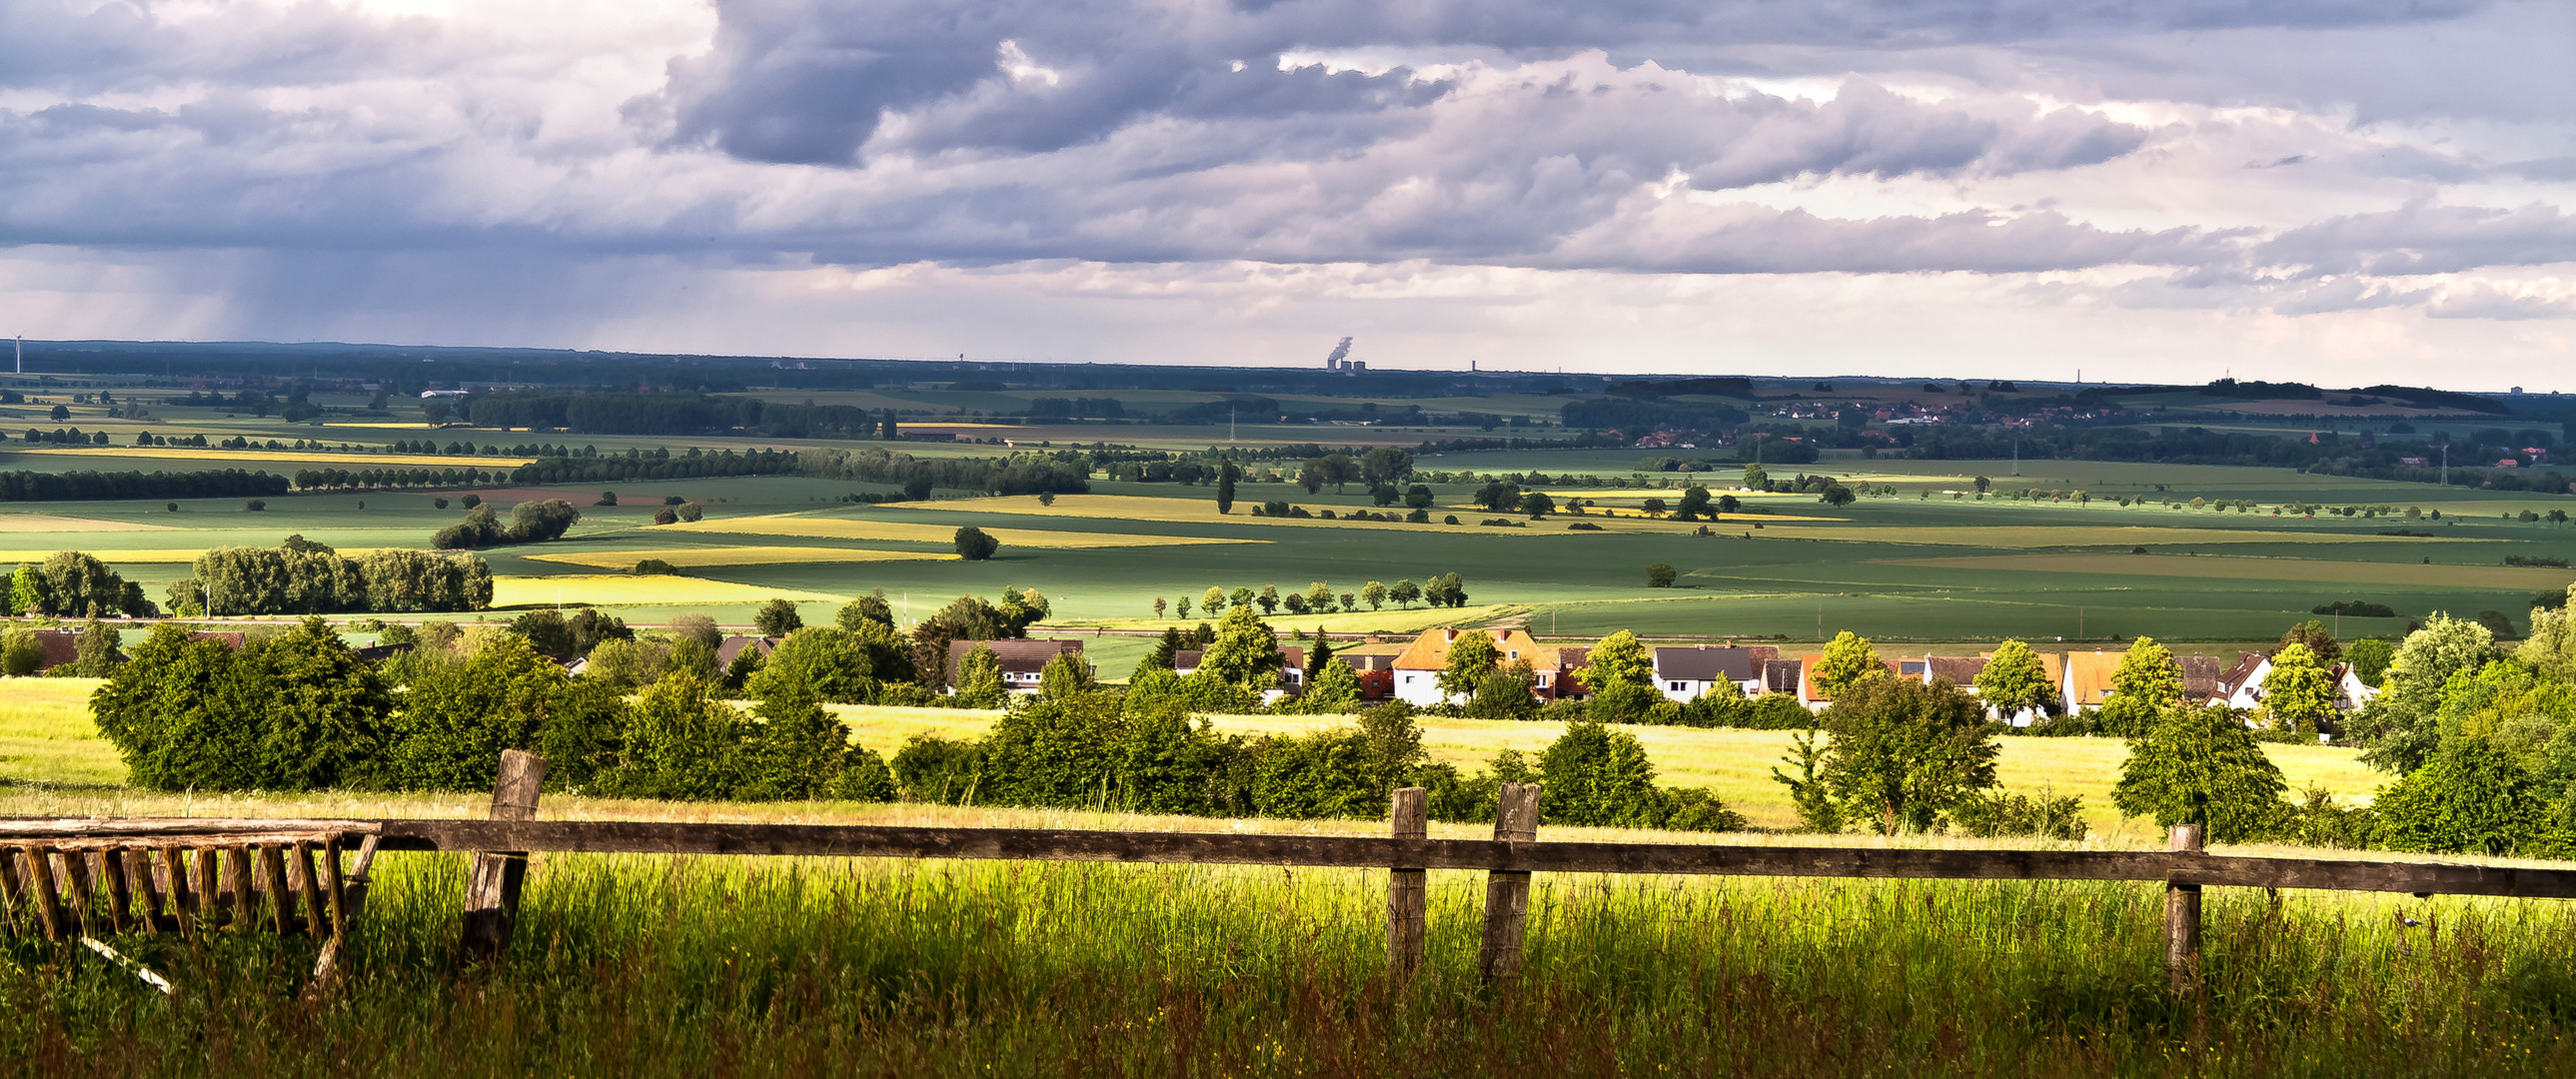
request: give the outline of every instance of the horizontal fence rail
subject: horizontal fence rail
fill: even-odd
[[[375,821],[383,851],[465,851],[1035,860],[1607,874],[1826,877],[1909,879],[2156,881],[2198,885],[2576,899],[2576,870],[2427,863],[2222,856],[2190,852],[1930,849],[1429,839],[1204,832],[1160,832],[625,821],[499,821],[388,819]]]

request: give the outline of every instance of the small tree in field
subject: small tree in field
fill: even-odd
[[[1669,588],[1674,586],[1677,579],[1677,570],[1669,564],[1658,562],[1647,567],[1646,574],[1648,586],[1654,588]]]
[[[1388,587],[1381,582],[1372,580],[1365,583],[1359,594],[1362,601],[1366,602],[1372,612],[1380,610],[1388,597]]]
[[[962,558],[971,561],[989,560],[998,551],[999,541],[974,526],[963,526],[956,531],[953,538],[956,553]]]
[[[2158,825],[2201,824],[2206,842],[2233,843],[2260,837],[2275,828],[2287,806],[2281,799],[2287,788],[2280,772],[2240,721],[2225,707],[2176,707],[2165,709],[2143,737],[2134,742],[2113,795],[2113,804],[2130,817],[2152,817]]]
[[[1422,598],[1422,590],[1411,578],[1403,578],[1390,588],[1388,595],[1398,603],[1400,609],[1409,608],[1410,603]]]
[[[1994,762],[2000,750],[1988,732],[1982,706],[1963,691],[1945,682],[1928,686],[1916,681],[1874,676],[1849,682],[1820,719],[1831,734],[1819,775],[1846,819],[1870,822],[1881,834],[1929,830],[1947,810],[1972,792],[1996,786]]]

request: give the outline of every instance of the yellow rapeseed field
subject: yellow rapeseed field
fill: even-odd
[[[637,605],[716,605],[757,604],[776,597],[795,601],[838,602],[848,597],[796,590],[771,588],[679,576],[567,575],[559,576],[508,576],[495,578],[493,608],[583,603],[606,606]]]
[[[394,466],[431,467],[515,467],[531,463],[533,459],[519,457],[459,456],[301,451],[291,450],[198,448],[192,447],[128,447],[96,449],[33,449],[16,451],[25,454],[48,454],[132,458],[204,460],[208,459],[239,460],[247,463],[264,462],[324,463],[353,470]]]
[[[580,552],[530,555],[533,560],[607,569],[628,569],[644,559],[659,559],[679,568],[719,566],[870,562],[951,559],[956,555],[930,552],[787,546],[729,546]]]
[[[865,517],[776,515],[742,518],[712,518],[692,523],[659,527],[663,530],[839,539],[951,543],[957,526]],[[984,530],[1005,545],[1038,548],[1104,548],[1270,542],[1255,540],[1075,532],[1027,529],[996,528]],[[937,509],[970,508],[961,502],[939,502]],[[1034,508],[1038,505],[1034,498],[1022,500]]]

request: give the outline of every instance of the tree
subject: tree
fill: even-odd
[[[2025,643],[2016,639],[2007,639],[2001,643],[1974,681],[1980,700],[1996,714],[2008,719],[2023,712],[2040,713],[2058,696],[2055,687],[2034,651]]]
[[[1648,586],[1654,588],[1673,588],[1677,580],[1677,570],[1667,563],[1657,562],[1647,567],[1646,576]]]
[[[1423,590],[1423,595],[1433,606],[1462,607],[1467,603],[1469,597],[1460,574],[1452,572],[1434,578]]]
[[[1490,633],[1482,630],[1458,631],[1448,650],[1444,668],[1436,683],[1445,696],[1451,698],[1465,698],[1473,695],[1488,673],[1492,672],[1500,661],[1500,653]]]
[[[718,686],[688,671],[673,671],[641,693],[631,708],[618,763],[603,776],[602,793],[616,796],[686,800],[709,800],[727,797],[740,786],[736,775],[743,763],[746,720],[738,711],[715,696]]]
[[[1819,689],[1829,698],[1835,698],[1861,683],[1887,678],[1889,674],[1884,663],[1869,641],[1848,631],[1840,631],[1825,647],[1814,668],[1814,676]]]
[[[1535,674],[1529,660],[1521,659],[1491,670],[1476,682],[1474,692],[1465,705],[1465,714],[1471,718],[1495,720],[1526,720],[1534,717],[1541,706],[1534,694]]]
[[[990,648],[979,645],[970,650],[961,661],[955,680],[956,695],[960,702],[971,708],[1000,708],[1007,699],[1007,692],[1002,678],[998,657]]]
[[[1856,497],[1849,487],[1839,483],[1829,483],[1824,487],[1819,500],[1824,503],[1837,508],[1849,505]]]
[[[2281,650],[2295,643],[2307,646],[2315,662],[2329,668],[2343,658],[2344,650],[2322,621],[2310,620],[2294,626],[2284,633],[2270,653],[2276,657]]]
[[[1379,611],[1388,597],[1388,587],[1381,582],[1373,580],[1366,582],[1361,589],[1359,595],[1362,600],[1367,603],[1372,612]]]
[[[1700,516],[1709,513],[1711,496],[1709,491],[1705,486],[1694,484],[1684,490],[1674,515],[1676,519],[1687,521],[1696,519]]]
[[[1523,496],[1521,508],[1532,519],[1539,519],[1558,510],[1554,500],[1548,493],[1541,491],[1532,491]]]
[[[754,623],[757,630],[764,637],[784,638],[803,627],[801,614],[793,601],[781,597],[768,600],[756,611]]]
[[[1335,603],[1335,592],[1327,582],[1317,581],[1309,583],[1306,593],[1307,605],[1318,613],[1328,613]]]
[[[991,559],[999,547],[999,541],[975,526],[962,526],[954,532],[953,541],[956,555],[968,561],[979,561]]]
[[[2263,684],[2263,705],[2275,728],[2309,736],[2318,733],[2322,723],[2332,717],[2338,693],[2328,671],[2306,644],[2294,641],[2279,648],[2272,657],[2272,667]]]
[[[1228,595],[1222,587],[1211,585],[1201,597],[1200,604],[1203,617],[1218,617],[1228,605]]]
[[[1189,617],[1193,602],[1190,596],[1184,595],[1177,598],[1174,610],[1177,617],[1185,620]]]
[[[1349,712],[1359,704],[1363,692],[1357,673],[1346,660],[1331,657],[1316,668],[1299,703],[1299,710],[1311,714]]]
[[[1426,511],[1435,503],[1435,495],[1426,484],[1413,484],[1407,488],[1403,500],[1409,509]]]
[[[84,625],[75,638],[76,659],[71,671],[75,677],[107,678],[126,658],[119,649],[120,633],[93,616]]]
[[[20,563],[11,578],[9,596],[10,614],[27,615],[51,611],[53,602],[40,567],[35,563]]]
[[[845,605],[836,614],[836,623],[844,630],[858,631],[863,625],[872,624],[891,630],[895,627],[891,606],[880,588]]]
[[[44,649],[32,631],[21,627],[10,627],[0,633],[0,676],[23,677],[37,673],[41,667],[45,656]]]
[[[1360,462],[1344,454],[1335,453],[1327,455],[1311,463],[1319,469],[1321,481],[1335,484],[1337,494],[1342,493],[1349,482],[1363,477],[1363,470]],[[1313,487],[1308,491],[1313,494]]]
[[[1403,481],[1413,475],[1414,467],[1411,452],[1397,447],[1378,447],[1368,451],[1359,459],[1362,476],[1367,482],[1392,484]]]
[[[1257,692],[1274,687],[1285,660],[1279,651],[1275,631],[1260,619],[1249,605],[1238,604],[1232,607],[1216,628],[1216,639],[1202,651],[1200,665],[1194,677],[1201,676],[1250,692]]]
[[[1600,827],[1657,827],[1663,823],[1664,808],[1653,782],[1656,772],[1642,745],[1632,733],[1613,731],[1599,722],[1570,721],[1562,734],[1542,751],[1539,770],[1545,796],[1541,807],[1543,823]]]
[[[1492,512],[1508,512],[1522,505],[1523,495],[1518,485],[1496,479],[1489,481],[1472,496],[1476,504]]]
[[[1940,816],[1968,794],[1996,785],[1994,761],[1998,754],[1980,705],[1956,686],[1882,677],[1862,677],[1848,683],[1820,718],[1831,735],[1818,776],[1846,816],[1871,822],[1881,834],[1929,830]]]
[[[1216,499],[1219,514],[1230,514],[1236,498],[1239,469],[1233,461],[1229,460],[1221,464]]]
[[[1409,608],[1410,603],[1422,597],[1422,589],[1409,578],[1403,578],[1391,587],[1388,595],[1398,603],[1400,609]]]
[[[1261,589],[1256,598],[1265,616],[1275,614],[1280,602],[1280,596],[1277,587],[1273,584],[1265,584]]]
[[[1239,608],[1252,606],[1255,596],[1253,590],[1248,587],[1239,586],[1227,593],[1227,599],[1230,607]]]
[[[2203,825],[2208,842],[2233,843],[2262,838],[2278,826],[2288,806],[2280,800],[2287,788],[2280,772],[2230,710],[2222,707],[2171,706],[2163,709],[2143,737],[2133,741],[2113,796],[2114,805],[2129,817],[2152,817],[2161,828],[2186,823]]]
[[[1329,482],[1325,476],[1321,458],[1305,462],[1298,474],[1297,481],[1310,495],[1318,493],[1324,483]]]
[[[1574,673],[1591,695],[1586,714],[1602,722],[1632,722],[1643,718],[1665,699],[1656,688],[1652,655],[1629,630],[1620,630],[1600,640],[1586,655],[1586,665]]]

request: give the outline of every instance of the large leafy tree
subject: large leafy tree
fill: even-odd
[[[1870,641],[1849,631],[1841,631],[1826,646],[1814,669],[1817,685],[1829,698],[1838,697],[1863,682],[1888,677],[1887,669]]]
[[[2026,711],[2039,712],[2056,696],[2055,688],[2038,656],[2026,643],[2016,639],[2007,639],[2001,643],[1974,681],[1980,699],[1998,714],[2007,717]]]
[[[1663,697],[1655,688],[1652,655],[1629,630],[1620,630],[1600,640],[1586,656],[1586,665],[1575,673],[1590,693],[1587,714],[1605,722],[1630,721],[1648,714]]]
[[[2445,685],[2457,674],[2474,674],[2497,656],[2492,632],[2476,622],[2436,614],[2401,642],[2384,675],[2382,691],[2352,724],[2365,743],[2361,761],[2403,775],[2422,765],[2440,746],[2441,736],[2436,717],[2442,705]]]
[[[2272,658],[2272,667],[2264,682],[2264,708],[2276,727],[2305,735],[2316,733],[2323,722],[2332,717],[2337,694],[2334,683],[2320,657],[2303,643],[2293,642],[2280,648]]]
[[[2113,674],[2113,691],[2117,695],[2158,710],[2180,703],[2186,691],[2186,685],[2178,664],[2170,650],[2150,637],[2140,637],[2135,640]]]
[[[1349,712],[1361,701],[1362,687],[1356,672],[1346,660],[1334,657],[1314,671],[1299,703],[1301,711],[1317,714]]]
[[[1462,630],[1450,644],[1443,670],[1437,678],[1437,686],[1449,697],[1466,697],[1474,693],[1487,675],[1495,669],[1500,660],[1500,652],[1489,633],[1482,630]]]
[[[2284,633],[2271,652],[2276,658],[2281,650],[2295,644],[2307,646],[2318,665],[2331,666],[2343,657],[2343,648],[2323,621],[2312,619],[2296,625]]]
[[[1956,686],[1882,677],[1851,681],[1819,718],[1831,737],[1817,774],[1847,819],[1869,821],[1882,834],[1927,830],[1965,795],[1996,785],[1994,762],[1999,752],[1978,702]]]
[[[973,648],[961,659],[956,679],[956,694],[959,700],[970,708],[999,708],[1007,700],[1007,691],[1002,678],[998,657],[990,648],[979,645]]]
[[[1279,650],[1275,631],[1260,619],[1252,605],[1238,604],[1232,607],[1216,627],[1216,639],[1203,651],[1197,674],[1240,689],[1256,692],[1275,686],[1285,661]]]
[[[2163,711],[2142,738],[2133,741],[2112,802],[2128,817],[2152,817],[2158,825],[2201,824],[2207,841],[2229,843],[2258,839],[2276,829],[2288,807],[2281,799],[2287,788],[2281,773],[2231,710],[2221,707],[2176,706]]]

